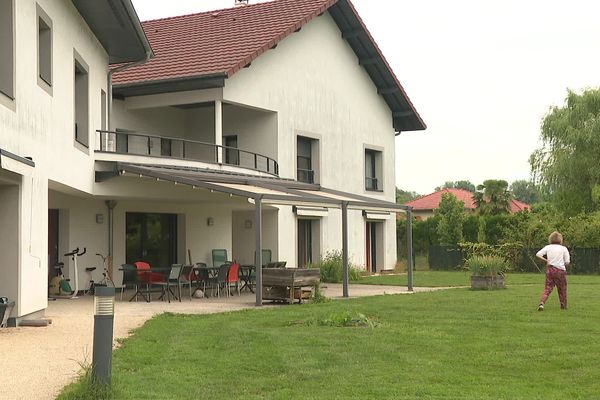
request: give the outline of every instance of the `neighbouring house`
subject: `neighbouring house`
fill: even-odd
[[[270,249],[274,260],[287,260],[287,267],[302,267],[315,262],[328,251],[344,248],[352,262],[374,272],[393,268],[396,260],[395,212],[406,208],[395,204],[395,137],[402,131],[426,129],[423,122],[351,3],[346,0],[281,0],[139,23],[130,0],[0,0],[0,227],[3,239],[0,250],[0,295],[17,300],[13,318],[42,313],[47,304],[47,287],[55,262],[64,261],[66,275],[73,277],[73,262],[63,255],[76,247],[88,249],[79,260],[79,288],[100,277],[101,268],[86,274],[83,267],[103,265],[96,253],[108,256],[110,273],[119,287],[121,279],[120,264],[143,260],[155,266],[192,262],[211,263],[211,249],[226,249],[229,259],[252,265],[259,261],[256,249]]]
[[[468,212],[474,212],[476,208],[476,204],[473,198],[473,193],[464,189],[446,188],[430,194],[422,196],[404,204],[413,208],[413,214],[417,220],[425,220],[434,215],[434,211],[438,208],[443,195],[447,193],[451,194],[464,203],[465,209]],[[530,205],[515,199],[511,199],[510,206],[510,213],[516,213],[522,211],[531,209]]]

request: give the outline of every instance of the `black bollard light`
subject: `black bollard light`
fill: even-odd
[[[92,363],[93,375],[100,384],[107,386],[111,384],[113,331],[114,321],[114,312],[115,288],[111,287],[95,287],[94,306],[95,304],[93,348],[93,358]]]

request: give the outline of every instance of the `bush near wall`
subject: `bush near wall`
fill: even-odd
[[[341,283],[343,278],[342,269],[343,260],[342,251],[338,250],[327,252],[318,263],[309,265],[308,268],[319,268],[321,275],[321,282],[334,283]],[[350,261],[349,264],[349,281],[358,281],[361,275],[360,270],[354,266]]]

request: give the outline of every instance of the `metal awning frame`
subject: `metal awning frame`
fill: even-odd
[[[261,193],[224,186],[208,180],[205,176],[194,179],[191,169],[182,170],[152,166],[146,166],[123,163],[116,163],[116,173],[109,176],[120,176],[131,175],[143,178],[153,178],[160,181],[170,182],[251,199],[255,207],[255,235],[256,239],[255,258],[255,266],[262,266],[262,207],[267,204],[272,205],[313,206],[342,209],[342,247],[343,269],[343,297],[349,297],[348,250],[348,210],[357,210],[381,212],[395,212],[402,211],[406,213],[407,223],[407,236],[408,290],[413,291],[413,277],[414,263],[412,243],[412,208],[402,205],[330,189],[323,188],[318,185],[303,184],[293,181],[256,178],[252,177],[236,178],[237,183],[286,194]],[[256,306],[262,306],[262,268],[256,268]],[[319,191],[324,195],[309,194],[301,190]],[[217,174],[213,174],[212,181],[218,180]],[[336,196],[343,199],[335,199],[326,195]],[[225,183],[232,183],[230,176]],[[177,176],[177,171],[185,174]],[[161,169],[169,172],[160,172]]]

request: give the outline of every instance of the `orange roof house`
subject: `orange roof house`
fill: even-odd
[[[438,208],[443,194],[449,193],[455,196],[459,200],[463,202],[465,206],[465,210],[472,212],[476,209],[476,204],[473,198],[473,193],[467,190],[450,188],[452,189],[443,189],[427,195],[418,198],[404,204],[413,208],[413,215],[418,219],[424,220],[432,216],[433,216],[434,210]],[[510,213],[516,213],[522,211],[531,209],[530,205],[512,198],[510,205]]]

